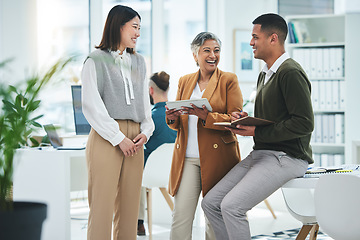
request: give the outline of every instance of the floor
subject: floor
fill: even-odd
[[[252,236],[263,234],[270,234],[274,232],[292,229],[301,227],[301,223],[292,217],[287,210],[280,191],[277,191],[267,199],[273,208],[278,219],[273,218],[270,212],[266,207],[264,203],[261,203],[250,211],[249,210],[248,217]],[[71,240],[86,240],[86,232],[88,209],[85,202],[78,201],[72,204],[71,213]],[[168,240],[170,233],[170,224],[161,224],[153,223],[153,234],[152,239],[155,240]],[[204,232],[204,227],[194,227],[193,232],[193,240],[201,240],[205,239]],[[139,236],[137,240],[151,240],[148,236]],[[147,231],[147,222],[145,226]]]

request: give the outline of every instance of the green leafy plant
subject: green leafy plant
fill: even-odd
[[[39,115],[33,116],[35,111],[39,108],[41,102],[38,98],[41,91],[44,87],[46,85],[54,79],[59,76],[59,74],[70,61],[72,61],[72,57],[67,59],[61,59],[49,68],[44,75],[35,74],[34,76],[27,79],[23,82],[16,86],[12,85],[6,85],[0,79],[0,97],[2,100],[2,106],[0,114],[0,210],[12,209],[12,199],[9,197],[12,189],[13,165],[14,156],[17,148],[28,145],[30,142],[34,145],[38,145],[38,142],[30,136],[35,129],[42,127],[37,121],[44,115]],[[8,61],[0,62],[0,68],[4,67]]]

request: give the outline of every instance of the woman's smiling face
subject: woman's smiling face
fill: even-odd
[[[217,41],[212,39],[207,39],[204,43],[199,49],[197,56],[195,54],[194,57],[195,61],[197,62],[199,66],[202,71],[212,72],[215,71],[220,60],[220,47]]]
[[[121,37],[120,50],[122,51],[126,48],[135,48],[137,40],[137,39],[140,35],[140,20],[138,16],[136,16],[121,27],[120,32],[121,30]]]

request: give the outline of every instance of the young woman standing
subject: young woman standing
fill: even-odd
[[[111,239],[111,230],[113,221],[113,239],[135,240],[137,233],[137,223],[144,156],[143,146],[152,134],[154,127],[151,117],[151,111],[145,73],[146,71],[144,58],[134,51],[137,39],[140,35],[140,15],[131,8],[125,6],[117,5],[110,10],[105,25],[101,42],[85,61],[82,73],[82,95],[83,111],[85,116],[92,128],[90,132],[86,149],[86,154],[88,169],[88,196],[90,210],[88,224],[88,240]]]

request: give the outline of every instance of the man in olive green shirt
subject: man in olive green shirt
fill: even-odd
[[[244,126],[238,125],[236,129],[229,129],[230,131],[243,136],[253,136],[254,142],[254,149],[244,160],[239,163],[215,186],[207,194],[201,203],[206,216],[211,223],[217,239],[251,240],[249,225],[246,216],[247,211],[251,209],[270,195],[288,181],[294,178],[304,176],[309,163],[313,163],[310,140],[314,125],[314,117],[311,102],[311,85],[302,67],[286,54],[284,45],[288,30],[285,20],[277,14],[264,14],[255,19],[250,44],[254,50],[254,57],[263,60],[266,64],[259,75],[257,85],[257,93],[255,101],[255,117],[271,120],[274,124],[263,126]],[[232,114],[234,120],[241,117],[248,116],[246,112]]]

